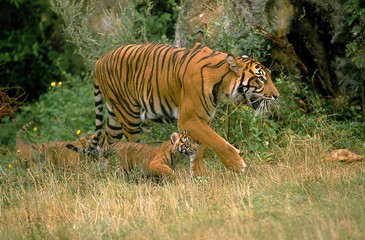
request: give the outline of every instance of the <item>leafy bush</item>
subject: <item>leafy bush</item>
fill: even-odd
[[[152,41],[157,41],[161,42],[162,38],[168,41],[165,36],[173,23],[177,13],[175,1],[170,0],[167,5],[172,9],[172,14],[163,13],[161,18],[156,16],[160,14],[161,9],[154,14],[151,13],[153,4],[151,1],[146,1],[145,4],[136,5],[130,1],[124,1],[123,4],[117,5],[113,8],[104,11],[97,16],[102,23],[104,27],[98,32],[96,32],[89,19],[95,16],[97,1],[93,0],[86,3],[83,1],[61,0],[50,0],[52,10],[62,18],[64,22],[64,30],[67,40],[73,44],[76,48],[78,53],[82,56],[88,69],[91,69],[97,58],[103,53],[123,45],[134,43],[144,43]]]
[[[178,16],[178,5],[180,1],[172,0],[156,0],[152,1],[140,1],[136,6],[139,13],[146,17],[146,25],[149,26],[146,30],[146,35],[147,39],[151,42],[159,42],[165,38],[170,41],[174,39],[175,33],[175,24],[177,20]]]
[[[67,44],[58,32],[59,24],[58,18],[51,10],[47,0],[6,0],[0,2],[0,7],[3,11],[0,17],[1,25],[0,37],[2,40],[0,43],[0,79],[6,79],[5,85],[10,87],[21,86],[28,94],[28,101],[34,99],[47,90],[47,85],[53,81],[62,81],[59,68],[60,66],[70,72],[76,69],[80,69],[83,65],[77,64],[77,58],[73,54],[73,48]]]
[[[351,108],[343,110],[358,116],[357,112],[362,109],[362,120],[365,120],[365,62],[364,58],[365,52],[365,2],[358,0],[346,0],[342,6],[342,12],[345,17],[345,21],[349,27],[352,39],[348,43],[346,46],[346,55],[351,58],[357,68],[361,70],[362,75],[357,78],[359,89],[356,90],[349,94],[347,102],[351,103],[353,104],[347,104]],[[360,109],[356,111],[354,106],[355,104],[362,107],[356,107]],[[347,70],[352,72],[352,69]],[[359,98],[358,94],[361,96]]]
[[[360,0],[346,0],[342,7],[342,12],[346,15],[345,20],[350,29],[351,34],[353,39],[346,46],[346,52],[347,56],[352,57],[352,59],[357,66],[365,70],[365,60],[364,62],[365,48],[365,2]]]
[[[194,29],[188,29],[189,24],[185,24],[190,20],[184,16],[189,14],[184,12],[180,15],[181,19],[180,40],[184,46],[182,47],[187,47],[191,46],[196,42],[203,42],[212,49],[240,56],[241,55],[247,55],[263,63],[268,59],[270,47],[270,43],[260,34],[253,29],[245,17],[240,14],[237,14],[237,10],[233,1],[217,1],[215,8],[218,13],[216,17],[208,21],[207,24],[197,24]],[[182,9],[182,11],[189,11],[189,9]]]
[[[31,127],[36,130],[32,136],[32,142],[45,142],[49,141],[74,140],[80,134],[94,131],[94,117],[93,86],[90,84],[89,75],[83,79],[66,74],[65,77],[67,80],[63,82],[52,82],[48,88],[48,92],[40,96],[39,101],[32,103],[28,103],[21,107],[21,111],[12,122],[8,119],[4,119],[4,133],[0,141],[0,145],[15,145],[15,139],[16,131],[24,124],[32,120],[36,123]]]

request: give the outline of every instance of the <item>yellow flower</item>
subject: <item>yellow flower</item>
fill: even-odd
[[[82,132],[81,131],[79,128],[76,132],[77,136],[78,135]]]
[[[62,86],[62,81],[58,82],[58,85],[59,87]]]
[[[244,111],[248,111],[249,110],[249,106],[245,104],[245,105],[242,106],[242,108]]]
[[[38,130],[38,128],[37,127],[33,127],[33,132],[37,132]]]
[[[52,82],[51,85],[53,87],[57,86],[56,85],[56,82]]]
[[[17,153],[20,153],[20,151],[21,150],[17,149]]]
[[[13,165],[12,164],[8,164],[8,168],[11,169],[13,168]]]

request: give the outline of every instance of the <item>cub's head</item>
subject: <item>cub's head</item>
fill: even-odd
[[[239,81],[235,83],[237,87],[233,90],[232,98],[237,98],[242,95],[247,101],[249,105],[255,109],[257,114],[262,114],[269,110],[272,106],[277,106],[277,98],[279,97],[279,93],[272,80],[270,70],[265,67],[258,62],[252,59],[245,56],[243,57],[235,57],[229,54],[226,59],[226,60],[229,65],[230,69],[235,72],[237,76]]]
[[[170,137],[171,142],[173,145],[173,149],[178,153],[183,154],[190,157],[196,154],[196,147],[192,139],[187,133],[186,131],[182,132],[178,132],[180,133],[174,132],[172,133]]]

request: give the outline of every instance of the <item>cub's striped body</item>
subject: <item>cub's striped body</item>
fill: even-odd
[[[96,120],[96,134],[89,149],[94,149],[98,145],[103,123],[103,98],[105,99],[108,112],[108,119],[106,129],[106,134],[110,143],[124,135],[128,141],[138,141],[141,129],[141,123],[148,120],[162,122],[172,122],[177,120],[178,128],[183,131],[187,131],[191,137],[201,145],[194,164],[194,171],[199,174],[203,172],[202,162],[205,146],[214,151],[225,165],[232,170],[242,172],[246,166],[236,149],[210,128],[209,124],[213,117],[218,103],[225,100],[233,101],[243,98],[254,108],[261,112],[274,103],[279,94],[271,79],[270,71],[254,60],[249,58],[238,57],[212,50],[204,45],[197,43],[190,49],[178,48],[168,45],[161,44],[127,45],[106,53],[97,60],[94,69],[94,93]]]
[[[192,160],[196,154],[196,145],[191,138],[186,132],[173,132],[171,135],[169,140],[165,141],[158,146],[154,146],[140,143],[130,142],[117,142],[105,148],[100,149],[99,154],[101,162],[106,161],[104,166],[108,166],[108,158],[115,154],[115,160],[119,169],[127,173],[131,170],[138,166],[141,169],[146,173],[161,176],[170,177],[174,177],[175,173],[172,168],[175,162],[176,155],[180,154],[188,156]],[[77,152],[82,153],[82,150],[70,143],[67,147]]]
[[[61,169],[66,169],[73,168],[77,166],[81,163],[81,155],[65,147],[67,144],[71,144],[75,145],[79,147],[84,147],[90,144],[92,136],[87,135],[79,138],[74,141],[53,141],[46,143],[35,144],[25,140],[23,136],[26,131],[34,122],[29,122],[21,127],[18,131],[16,139],[16,146],[17,154],[21,159],[25,160],[26,166],[29,168],[33,168],[36,164],[40,163],[42,165],[46,164],[47,165]]]

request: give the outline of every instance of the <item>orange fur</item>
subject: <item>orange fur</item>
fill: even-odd
[[[171,167],[173,164],[177,154],[185,154],[193,157],[195,153],[194,145],[190,137],[183,133],[173,133],[170,140],[164,142],[158,146],[151,146],[146,144],[126,142],[124,143],[120,142],[113,144],[113,148],[115,149],[116,161],[120,168],[127,172],[136,167],[137,166],[144,170],[148,173],[161,176],[174,177],[174,171]]]
[[[16,144],[17,154],[26,161],[27,167],[31,167],[38,163],[45,163],[55,167],[64,169],[77,166],[81,160],[81,155],[67,148],[66,149],[66,145],[71,143],[79,147],[87,146],[90,142],[91,136],[84,136],[74,141],[56,141],[47,143],[35,144],[28,142],[23,139],[23,134],[26,130],[32,123],[32,121],[22,127],[17,133]]]

